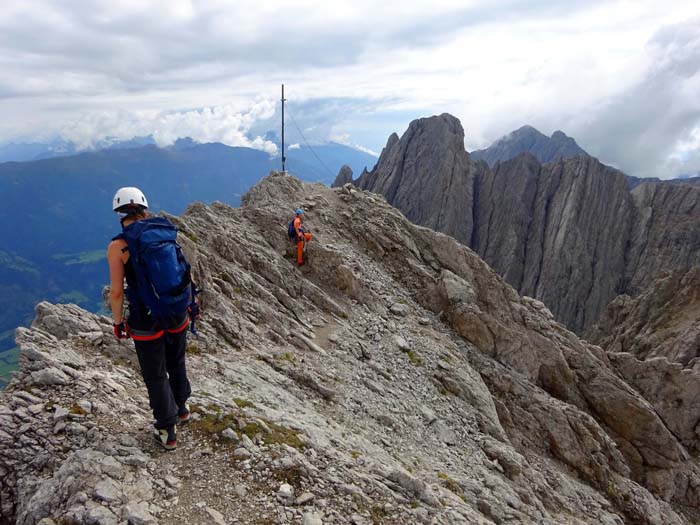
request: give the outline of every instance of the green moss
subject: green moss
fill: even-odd
[[[126,359],[122,357],[115,357],[117,358],[113,358],[113,364],[116,366],[128,367],[131,363]]]
[[[294,355],[290,352],[286,352],[282,354],[279,354],[275,357],[279,360],[284,361],[294,364],[296,363],[296,359]]]
[[[265,425],[269,428],[270,432],[266,432],[266,429],[259,423],[255,421],[247,423],[241,431],[251,439],[260,434],[263,440],[267,444],[285,444],[296,449],[303,449],[305,446],[299,437],[297,431],[268,421],[264,421]]]
[[[370,510],[370,517],[373,525],[381,525],[386,517],[387,517],[387,513],[384,508],[378,505],[374,505]]]
[[[306,447],[297,431],[260,418],[264,425],[257,421],[247,421],[239,431],[252,439],[260,435],[265,444],[284,444],[300,450]],[[191,404],[191,411],[199,413],[201,417],[190,424],[193,429],[212,435],[217,435],[227,428],[239,428],[238,420],[246,418],[243,413],[223,413],[221,407],[215,404],[209,404],[205,409],[198,405]],[[237,400],[246,403],[250,403],[244,400]],[[254,406],[251,402],[249,406]]]
[[[359,458],[361,454],[360,452],[356,450],[352,450],[350,453],[351,457],[352,455],[353,459],[355,459]]]
[[[219,413],[215,414],[201,414],[201,417],[197,420],[191,423],[192,427],[205,433],[213,435],[217,435],[227,428],[236,428],[236,420],[234,414],[223,415]]]
[[[201,350],[196,344],[192,343],[191,343],[187,345],[186,349],[186,353],[190,355],[201,355],[202,351]]]
[[[417,366],[421,366],[423,365],[423,361],[413,350],[409,350],[407,353],[409,360],[413,365]]]
[[[285,444],[299,450],[305,448],[304,442],[300,439],[299,434],[296,430],[279,425],[270,422],[266,422],[272,432],[270,436],[265,441],[272,444]]]
[[[181,233],[187,237],[187,238],[196,243],[198,242],[198,238],[195,234],[188,231],[180,230]]]
[[[218,414],[222,411],[222,408],[218,405],[214,403],[209,403],[206,407],[207,410],[210,411],[214,412]]]
[[[255,422],[248,422],[241,430],[242,433],[246,435],[251,439],[255,438],[259,434],[264,434],[265,430],[259,423]]]
[[[438,478],[443,481],[444,486],[449,490],[459,496],[463,496],[463,491],[459,484],[445,473],[439,472],[437,475]]]
[[[255,404],[247,400],[239,398],[234,398],[233,401],[239,408],[245,408],[249,407],[251,408],[255,408]]]
[[[81,407],[74,403],[69,410],[71,414],[83,416],[87,415],[88,412],[86,411]]]
[[[606,493],[609,499],[614,502],[618,504],[622,504],[630,499],[629,493],[624,493],[620,491],[620,487],[611,480],[607,483],[606,489]]]

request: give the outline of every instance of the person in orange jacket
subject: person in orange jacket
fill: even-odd
[[[297,237],[297,262],[299,266],[303,266],[304,262],[303,256],[305,243],[310,241],[312,239],[312,235],[304,231],[303,226],[303,209],[296,209],[296,216],[293,222],[293,227]]]

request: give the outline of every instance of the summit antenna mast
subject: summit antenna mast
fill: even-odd
[[[284,145],[284,104],[286,100],[284,96],[284,84],[282,84],[281,87],[282,96],[281,101],[281,113],[282,117],[281,128],[281,146],[282,172],[285,173],[285,161],[286,161]]]

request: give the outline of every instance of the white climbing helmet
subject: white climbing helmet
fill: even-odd
[[[148,208],[148,203],[146,198],[142,191],[135,187],[125,187],[118,189],[113,198],[113,211],[118,211],[123,206],[133,204],[139,205],[146,209]]]

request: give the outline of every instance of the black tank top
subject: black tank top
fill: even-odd
[[[127,288],[125,292],[129,302],[129,306],[128,325],[138,330],[149,330],[157,328],[155,320],[150,315],[147,308],[139,297],[137,290],[138,285],[134,267],[129,257],[124,266]]]

